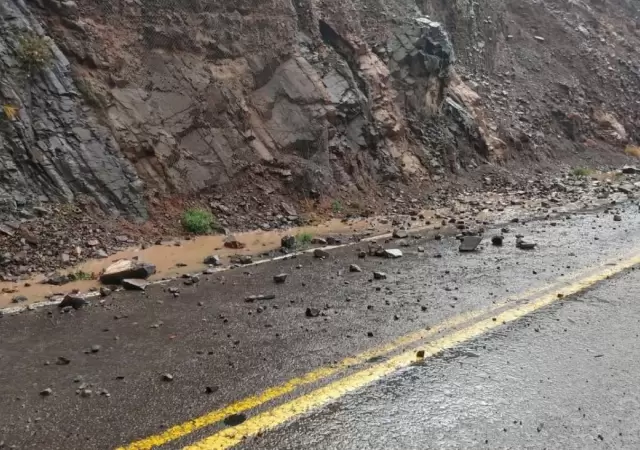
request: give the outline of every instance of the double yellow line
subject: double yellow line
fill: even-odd
[[[564,297],[578,293],[609,277],[640,263],[640,255],[635,255],[616,263],[610,263],[597,272],[588,273],[584,271],[560,282],[534,289],[495,305],[488,310],[474,311],[457,316],[427,330],[421,330],[402,337],[390,343],[344,360],[332,366],[318,368],[300,377],[294,378],[281,385],[270,388],[260,393],[170,428],[163,432],[121,447],[116,450],[147,450],[175,441],[205,427],[216,424],[228,416],[241,413],[258,407],[292,392],[299,388],[319,382],[337,374],[367,363],[371,358],[389,355],[402,351],[384,362],[373,364],[250,418],[239,425],[223,429],[184,449],[186,450],[202,450],[227,449],[238,444],[248,437],[255,436],[309,411],[322,406],[348,393],[410,365],[416,361],[416,349],[424,350],[424,357],[428,357],[477,337],[502,325],[519,319]],[[451,332],[440,337],[445,330]]]

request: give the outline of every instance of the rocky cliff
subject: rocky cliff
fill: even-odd
[[[1,195],[21,202],[90,197],[99,207],[143,216],[142,192],[151,200],[174,195],[248,193],[247,204],[260,204],[272,197],[368,196],[389,186],[433,184],[448,174],[470,174],[480,165],[499,165],[522,161],[556,165],[577,160],[600,164],[622,157],[625,146],[640,140],[640,24],[638,3],[628,0],[489,0],[482,2],[466,0],[306,0],[238,1],[206,0],[33,0],[30,13],[21,0],[9,0],[1,10],[0,58],[3,102],[19,105],[20,116],[4,122],[0,135]],[[52,65],[37,73],[27,87],[19,82],[16,33],[23,29],[51,37]]]
[[[110,129],[99,123],[94,112],[83,100],[71,76],[71,63],[40,26],[22,0],[5,0],[0,5],[0,105],[4,106],[0,121],[0,217],[30,215],[29,207],[46,205],[52,202],[83,202],[114,214],[124,213],[131,216],[145,217],[145,208],[142,198],[143,185],[129,162],[122,157],[117,141]]]

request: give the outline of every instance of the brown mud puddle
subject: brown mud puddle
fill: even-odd
[[[169,278],[200,270],[206,267],[203,263],[204,257],[215,254],[219,255],[224,263],[228,263],[231,256],[244,254],[256,255],[278,249],[281,245],[281,238],[286,235],[298,235],[306,233],[314,237],[339,236],[348,236],[360,233],[382,234],[391,230],[390,222],[373,219],[350,220],[345,222],[339,219],[334,219],[317,226],[300,227],[284,230],[264,231],[260,230],[233,234],[246,246],[242,249],[231,249],[224,247],[224,235],[201,236],[185,240],[178,239],[144,249],[137,247],[118,252],[104,259],[88,260],[60,273],[75,273],[82,272],[96,276],[114,261],[136,257],[140,260],[156,265],[157,273],[150,280]],[[61,286],[42,284],[46,276],[41,275],[16,283],[0,282],[0,289],[15,290],[9,293],[0,293],[0,307],[24,305],[42,300],[56,293],[64,293],[76,289],[83,291],[97,288],[101,285],[97,279],[75,281]],[[18,304],[12,303],[12,299],[17,295],[26,296],[28,301]]]

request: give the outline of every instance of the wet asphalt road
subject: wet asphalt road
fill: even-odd
[[[530,317],[443,354],[425,364],[407,369],[381,382],[345,397],[325,408],[242,446],[248,449],[564,449],[640,449],[640,271],[634,271],[611,280],[579,297],[546,309]]]
[[[334,250],[328,260],[318,260],[307,254],[288,260],[232,270],[205,277],[196,286],[183,286],[178,280],[170,285],[180,287],[180,296],[175,299],[166,286],[152,286],[147,293],[117,293],[82,310],[63,315],[56,310],[40,310],[0,319],[0,440],[7,449],[110,449],[147,436],[326,365],[466,312],[486,308],[528,289],[544,286],[585,268],[596,267],[640,248],[640,218],[634,204],[622,211],[623,222],[613,222],[611,214],[576,215],[551,221],[510,224],[504,248],[492,247],[486,240],[477,253],[460,255],[454,238],[435,241],[426,234],[419,240],[411,239],[402,259],[357,258],[358,245]],[[638,313],[633,272],[605,282],[595,290],[562,307],[533,315],[537,328],[518,322],[469,345],[472,349],[454,353],[393,376],[339,402],[247,444],[251,448],[484,448],[530,448],[518,444],[520,438],[533,448],[586,448],[594,444],[611,448],[636,448],[630,423],[637,421],[640,407],[612,400],[607,392],[633,394],[630,378],[640,380],[630,361],[638,361]],[[167,444],[162,448],[180,448],[224,426],[219,423]],[[517,232],[540,244],[538,249],[528,253],[514,247]],[[254,294],[276,294],[276,299],[247,304],[244,297]],[[282,272],[290,274],[285,285],[274,285],[272,276]],[[321,317],[305,318],[308,306],[322,310]],[[581,422],[572,407],[592,410]],[[386,271],[387,280],[372,280],[373,270]],[[349,273],[350,263],[361,265],[363,273]],[[587,348],[605,356],[583,358]],[[596,421],[607,425],[607,431],[594,431]],[[69,358],[69,365],[57,365],[58,357]],[[47,398],[38,394],[47,387],[53,391]],[[598,293],[609,301],[588,300]],[[166,372],[174,376],[171,382],[161,380]],[[80,389],[90,389],[91,396],[78,395]],[[624,432],[614,442],[613,430]],[[616,409],[625,406],[625,417]]]

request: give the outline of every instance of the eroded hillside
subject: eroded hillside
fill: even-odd
[[[16,106],[19,115],[2,120],[0,160],[3,170],[0,180],[4,214],[49,201],[82,201],[139,218],[145,214],[145,204],[198,193],[218,197],[246,192],[244,212],[268,205],[272,198],[367,197],[373,192],[387,194],[390,187],[432,185],[455,175],[472,178],[478,166],[512,164],[526,173],[538,164],[556,166],[580,160],[593,165],[615,163],[624,158],[624,148],[640,140],[640,22],[637,3],[627,0],[426,1],[242,0],[235,1],[119,0],[36,1],[8,0],[1,7],[2,103]],[[54,57],[26,83],[20,73],[20,36],[27,32],[46,37]]]

